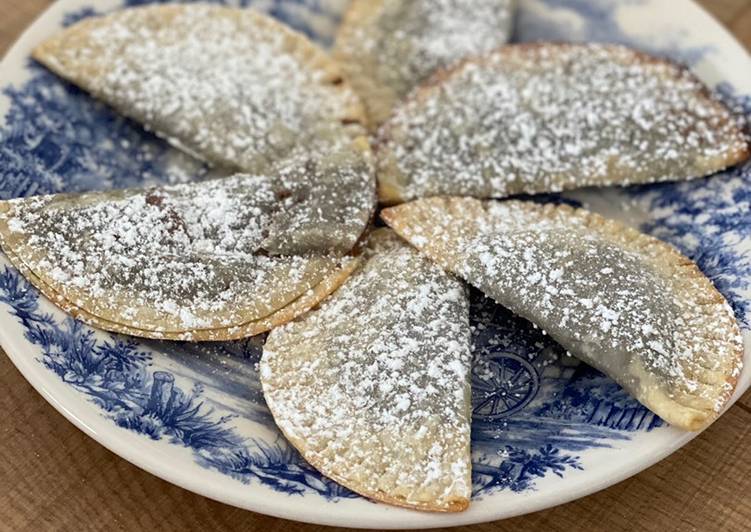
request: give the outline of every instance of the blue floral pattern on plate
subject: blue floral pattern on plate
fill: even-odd
[[[260,339],[214,344],[142,341],[115,335],[104,337],[71,318],[59,319],[41,309],[39,294],[15,270],[6,267],[0,274],[0,299],[23,327],[26,340],[40,349],[39,362],[101,409],[101,413],[123,429],[190,449],[197,463],[246,483],[257,482],[288,494],[314,493],[331,500],[357,495],[320,475],[276,431],[262,396],[255,366],[260,355]],[[615,382],[567,355],[539,330],[473,291],[472,312],[474,357],[483,358],[493,369],[489,377],[473,377],[473,480],[475,497],[503,489],[519,492],[535,489],[537,479],[584,468],[579,454],[588,449],[617,446],[629,440],[634,432],[658,430],[664,422],[628,396]],[[56,192],[117,188],[202,178],[207,171],[204,165],[174,150],[168,144],[41,68],[30,63],[31,78],[21,86],[4,89],[11,103],[0,131],[0,199]],[[642,228],[671,242],[695,259],[731,302],[743,324],[747,325],[751,257],[738,244],[748,239],[751,166],[746,165],[707,180],[636,188],[628,192],[651,215]],[[330,43],[343,3],[337,0],[244,0],[226,3],[254,4],[325,44]],[[616,1],[537,0],[529,3],[562,11],[583,21],[575,38],[631,43],[615,20]],[[521,9],[518,39],[567,37],[560,28],[531,8]],[[277,435],[269,439],[246,436],[236,424],[239,419],[262,425]],[[707,48],[658,49],[688,61],[698,61]],[[66,25],[96,13],[91,7],[66,15]],[[751,115],[751,99],[735,99]],[[127,6],[150,2],[127,0]],[[170,371],[160,367],[169,359]],[[192,382],[187,389],[178,383]]]

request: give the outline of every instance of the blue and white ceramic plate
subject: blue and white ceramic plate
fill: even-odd
[[[0,343],[20,371],[49,402],[82,430],[119,455],[159,477],[219,501],[276,516],[333,525],[382,528],[433,527],[482,522],[530,512],[580,497],[633,475],[678,449],[695,435],[671,428],[628,396],[611,380],[568,356],[539,332],[475,293],[473,313],[476,354],[489,359],[496,372],[491,380],[476,377],[472,385],[485,391],[506,388],[515,399],[474,404],[473,438],[474,500],[468,512],[451,515],[418,513],[369,502],[321,476],[302,460],[278,432],[262,399],[256,367],[260,352],[258,341],[205,344],[154,342],[104,333],[76,322],[37,293],[0,254]],[[199,178],[204,168],[30,61],[29,54],[34,45],[75,20],[122,7],[123,0],[60,0],[41,16],[13,47],[0,66],[0,198],[122,187]],[[751,59],[738,43],[698,6],[686,0],[520,0],[517,40],[617,41],[685,62],[741,114],[751,115]],[[745,332],[748,363],[751,316],[751,163],[705,180],[632,189],[584,192],[572,197],[609,216],[619,218],[672,243],[694,259],[730,301]],[[259,0],[248,2],[329,45],[346,0]],[[736,397],[750,386],[751,369],[742,374]],[[142,4],[149,0],[124,0],[124,4]]]

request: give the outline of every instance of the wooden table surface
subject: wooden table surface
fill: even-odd
[[[213,530],[316,531],[337,529],[291,522],[233,508],[190,493],[144,472],[110,452],[70,424],[37,394],[5,356],[0,355],[0,411],[5,416],[0,425],[0,530]],[[751,391],[703,434],[674,455],[638,475],[594,495],[545,511],[504,521],[455,529],[462,532],[501,531],[636,530],[673,531],[751,530]],[[50,2],[46,0],[0,0],[0,55],[22,31]],[[747,46],[751,49],[751,0],[702,0],[703,4]]]

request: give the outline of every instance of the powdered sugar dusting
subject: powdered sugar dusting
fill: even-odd
[[[470,199],[436,198],[386,210],[384,217],[410,241],[427,241],[419,247],[435,260],[459,274],[500,303],[543,328],[567,350],[611,376],[638,399],[670,422],[693,429],[711,419],[729,397],[743,350],[740,334],[728,304],[690,261],[660,242],[584,211],[522,202],[482,202]]]
[[[578,45],[537,44],[508,46],[479,59],[464,64],[436,84],[417,91],[382,129],[379,142],[379,177],[389,191],[387,201],[443,194],[469,195],[479,197],[502,197],[515,194],[557,191],[579,187],[687,179],[711,173],[748,157],[748,143],[727,109],[707,95],[706,89],[691,73],[671,63],[613,45],[590,44]]]
[[[198,4],[174,5],[128,8],[103,18],[88,19],[45,43],[35,52],[35,56],[59,74],[79,84],[123,113],[137,120],[183,149],[215,164],[255,172],[266,170],[267,165],[286,155],[299,144],[310,144],[316,139],[341,136],[342,122],[357,122],[361,105],[352,91],[341,82],[336,66],[308,40],[270,18],[252,10]]]
[[[449,66],[468,56],[487,52],[507,42],[511,32],[514,0],[474,0],[470,9],[463,0],[356,0],[352,17],[347,18],[336,45],[336,54],[343,59],[344,67],[356,88],[363,96],[375,121],[380,122],[387,118],[390,106],[439,68]],[[387,98],[384,102],[373,101],[379,98]]]
[[[18,257],[33,272],[74,304],[108,320],[147,330],[191,330],[234,326],[265,317],[303,294],[334,269],[338,263],[337,254],[323,249],[312,255],[268,256],[263,246],[277,217],[286,214],[284,201],[278,200],[279,179],[263,176],[237,175],[232,177],[169,187],[70,195],[59,195],[13,200],[5,204],[2,219],[9,229],[3,235],[5,249]]]
[[[261,376],[268,405],[283,432],[303,452],[303,456],[326,475],[367,496],[409,506],[438,509],[466,503],[470,493],[469,464],[470,415],[468,298],[463,285],[417,254],[388,231],[381,230],[373,235],[366,264],[314,313],[270,332],[261,364]]]
[[[275,163],[269,177],[273,184],[277,199],[274,216],[266,232],[262,247],[272,254],[296,254],[325,251],[349,252],[363,233],[374,211],[376,202],[374,169],[370,149],[363,138],[341,146],[319,138],[314,145],[300,145],[286,158]]]

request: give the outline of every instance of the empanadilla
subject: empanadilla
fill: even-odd
[[[465,0],[354,0],[346,13],[335,42],[334,57],[340,61],[349,81],[363,99],[371,126],[378,125],[388,118],[394,105],[437,69],[450,66],[462,59],[489,51],[507,42],[511,34],[515,0],[474,0],[469,8]]]
[[[610,376],[642,403],[671,424],[689,430],[700,430],[713,421],[732,395],[742,364],[743,348],[741,336],[731,308],[697,266],[668,244],[595,214],[566,207],[518,201],[482,201],[471,198],[446,197],[423,199],[382,211],[383,220],[434,261],[457,274],[512,311],[538,325],[574,355]]]
[[[386,228],[373,232],[364,255],[365,264],[316,310],[269,333],[259,368],[265,399],[280,429],[308,462],[335,481],[369,498],[413,509],[435,511],[459,511],[468,507],[471,490],[470,435],[471,412],[470,379],[470,337],[468,293],[462,283],[422,256]]]
[[[110,321],[94,314],[68,300],[37,276],[14,254],[4,249],[5,255],[19,272],[44,295],[63,310],[84,323],[107,331],[134,336],[162,340],[177,340],[194,342],[235,340],[258,335],[268,331],[273,328],[286,323],[310,310],[337,289],[357,268],[361,261],[360,257],[352,256],[343,257],[340,261],[340,267],[333,270],[316,285],[288,304],[265,317],[237,325],[212,329],[204,329],[173,331],[141,329],[121,322],[129,320]]]
[[[301,204],[279,199],[279,177],[242,175],[170,187],[33,197],[0,202],[0,243],[8,256],[50,299],[102,328],[157,338],[226,339],[260,333],[307,310],[339,285],[356,264],[339,250],[311,248],[308,253],[275,255],[266,250],[270,230],[281,220],[299,219]],[[309,207],[316,212],[319,206],[315,201]],[[311,241],[318,239],[313,229]],[[291,226],[305,232],[304,226]]]
[[[587,186],[621,185],[688,179],[708,175],[748,158],[748,141],[733,116],[690,71],[667,60],[652,57],[618,45],[537,43],[506,46],[437,75],[432,81],[414,92],[381,129],[377,145],[380,201],[390,204],[433,195],[457,195],[494,199],[522,193],[552,192]]]
[[[33,52],[33,57],[62,77],[74,83],[188,152],[216,165],[252,172],[265,171],[268,164],[288,155],[294,148],[322,142],[323,147],[350,140],[344,137],[362,134],[363,109],[360,100],[344,81],[338,65],[303,35],[254,10],[202,4],[170,4],[128,8],[104,16],[86,18],[39,45]]]

